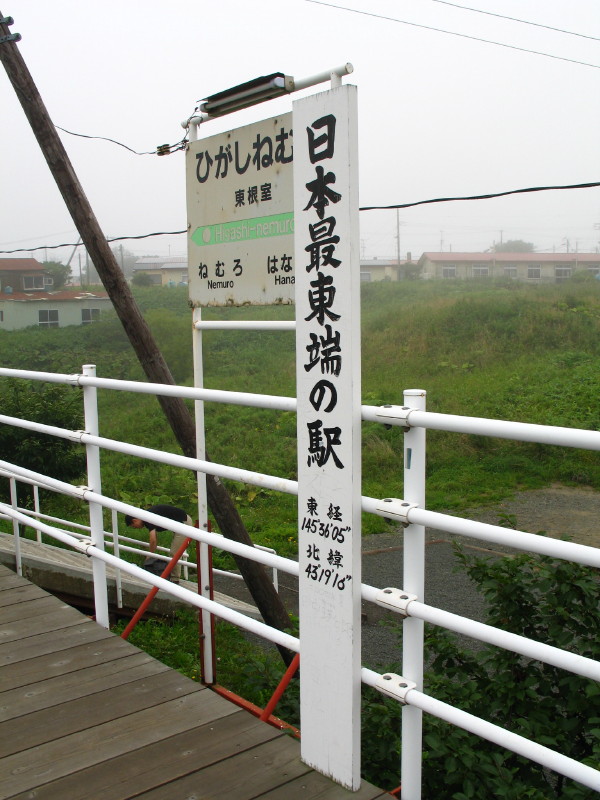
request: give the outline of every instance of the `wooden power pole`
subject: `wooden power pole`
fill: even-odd
[[[66,205],[144,371],[150,382],[174,385],[174,379],[137,304],[109,246],[15,41],[5,40],[0,42],[0,59],[25,113]],[[266,623],[278,629],[289,627],[289,616],[262,564],[235,556],[236,561],[255,602]],[[252,541],[228,492],[217,476],[207,475],[207,492],[210,509],[224,537],[253,546]],[[182,398],[159,397],[158,400],[184,454],[196,458],[195,424]],[[4,22],[0,22],[0,40],[11,34]],[[289,664],[293,656],[287,649],[279,647],[285,662]]]

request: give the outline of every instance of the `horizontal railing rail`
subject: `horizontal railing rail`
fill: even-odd
[[[592,659],[427,605],[419,597],[394,587],[374,587],[362,584],[361,597],[409,620],[424,621],[593,680],[600,680],[600,664]],[[363,668],[360,674],[364,683],[410,707],[425,711],[521,755],[600,792],[600,772],[588,766],[427,695],[409,677],[379,673]],[[600,549],[585,545],[430,511],[405,499],[361,497],[362,510],[406,526],[426,526],[452,534],[600,568]],[[362,417],[365,421],[398,426],[405,430],[430,429],[600,451],[600,432],[432,413],[416,407],[388,405],[379,407],[362,406]],[[298,653],[300,640],[150,573],[110,553],[81,533],[70,533],[46,524],[43,514],[31,514],[6,503],[0,503],[0,515],[45,534],[104,564],[109,564],[210,613]],[[1,423],[76,442],[83,445],[145,459],[297,496],[297,481],[109,439],[86,431],[73,431],[0,414]],[[0,377],[21,378],[86,387],[178,397],[291,412],[296,412],[296,399],[98,378],[90,375],[62,375],[22,370],[0,369]],[[195,540],[255,561],[272,568],[298,577],[298,562],[211,533],[143,511],[145,520]],[[85,486],[79,488],[0,460],[0,476],[14,477],[78,498],[90,504],[124,514],[142,513],[142,509],[106,496]],[[197,323],[197,329],[210,329],[210,323]],[[258,329],[293,329],[272,326]],[[120,549],[134,550],[125,544]]]
[[[591,788],[600,789],[600,773],[596,770],[550,749],[436,699],[420,691],[400,676],[388,673],[381,674],[363,667],[361,674],[362,682],[405,704],[414,706],[554,770]],[[81,539],[47,525],[39,520],[34,520],[5,504],[0,504],[0,509],[9,517],[20,523],[29,525],[33,522],[36,528],[89,557],[98,559],[180,599],[202,610],[206,610],[225,620],[267,640],[296,652],[300,649],[299,639],[211,600],[149,573],[143,569],[99,549],[90,541]],[[196,530],[181,523],[177,527],[190,533]],[[165,518],[153,514],[157,521],[168,522]]]

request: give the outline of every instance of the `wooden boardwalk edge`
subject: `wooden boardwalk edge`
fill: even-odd
[[[301,763],[299,742],[159,662],[0,564],[0,793],[0,800],[127,800],[134,797],[146,800],[184,800],[218,798],[285,800],[340,800],[346,798],[373,800],[390,796],[367,783],[356,793],[349,792]]]

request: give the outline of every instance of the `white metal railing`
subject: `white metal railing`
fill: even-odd
[[[40,484],[21,475],[18,481],[8,470],[0,469],[0,476],[8,479],[11,484],[11,492],[15,499],[15,509],[33,519],[55,523],[70,530],[73,536],[82,540],[89,538],[91,526],[42,513],[39,496]],[[104,531],[104,546],[112,549],[115,555],[124,552],[134,555],[148,556],[149,543],[143,540],[119,534],[117,519],[113,517],[112,531]],[[34,493],[34,510],[18,506],[18,482],[33,486]],[[180,559],[183,578],[188,581],[189,573],[197,571],[197,564],[190,559],[186,550]],[[243,582],[243,576],[239,573],[212,567],[212,574]],[[154,556],[168,564],[171,558],[169,548],[158,545]],[[116,569],[117,607],[122,609],[122,598],[120,570]],[[278,591],[278,576],[277,567],[272,567],[272,581],[276,591]],[[262,545],[254,544],[256,549],[275,554],[277,550]],[[41,531],[35,528],[31,524],[27,526],[35,530],[38,543],[42,543]],[[17,569],[21,573],[20,553],[17,557]],[[0,519],[10,517],[0,512]]]
[[[362,497],[362,510],[405,525],[404,585],[400,588],[362,586],[362,598],[396,612],[404,619],[403,654],[403,676],[381,674],[362,668],[362,681],[403,703],[402,798],[420,798],[421,716],[423,711],[470,731],[600,792],[599,771],[426,695],[423,691],[423,625],[426,621],[595,680],[600,680],[599,662],[438,609],[421,602],[424,577],[424,527],[428,525],[441,530],[592,566],[600,567],[600,549],[429,511],[424,506],[425,429],[430,428],[589,449],[600,450],[600,432],[435,414],[425,411],[425,393],[417,389],[405,393],[405,406],[362,407],[362,419],[405,428],[404,499]],[[102,495],[99,474],[94,478],[93,454],[105,449],[297,495],[298,487],[295,481],[98,437],[93,408],[86,404],[86,431],[69,431],[0,414],[0,422],[78,442],[86,446],[93,479],[90,486],[76,487],[0,460],[0,474],[39,485],[87,501],[91,509],[109,508],[114,513],[138,514],[142,509]],[[147,572],[104,550],[104,531],[99,539],[92,520],[90,538],[63,531],[44,522],[41,514],[23,514],[14,497],[11,504],[0,504],[0,514],[12,520],[16,534],[20,523],[52,537],[89,556],[101,566],[94,575],[96,581],[108,563],[200,608],[297,652],[299,640]],[[0,369],[1,376],[116,390],[187,397],[199,400],[295,411],[294,399],[96,378],[91,374],[71,375]],[[259,562],[292,575],[298,575],[298,562],[226,539],[201,528],[194,528],[144,512],[145,518],[198,541]],[[105,603],[105,585],[96,595],[96,605]]]

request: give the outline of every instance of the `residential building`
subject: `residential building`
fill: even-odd
[[[43,264],[32,258],[1,258],[0,263],[0,330],[11,331],[31,326],[48,327],[88,324],[98,319],[101,311],[112,306],[106,292],[93,293],[75,289],[52,290],[52,278],[47,272]]]
[[[187,285],[188,281],[188,267],[186,257],[144,257],[137,260],[132,271],[134,276],[141,274],[148,275],[153,285],[171,286],[178,285]]]
[[[11,331],[32,326],[45,327],[61,327],[90,324],[98,320],[102,311],[110,309],[113,305],[105,292],[90,292],[66,289],[54,292],[41,291],[31,292],[0,292],[0,330]]]
[[[0,258],[0,291],[9,294],[11,290],[18,292],[32,291],[33,292],[50,290],[53,284],[53,279],[46,271],[45,266],[33,258]]]
[[[425,252],[418,261],[422,277],[426,279],[449,279],[502,278],[518,280],[531,283],[558,283],[567,280],[576,272],[587,272],[595,276],[600,275],[600,254],[596,253],[479,253]]]

